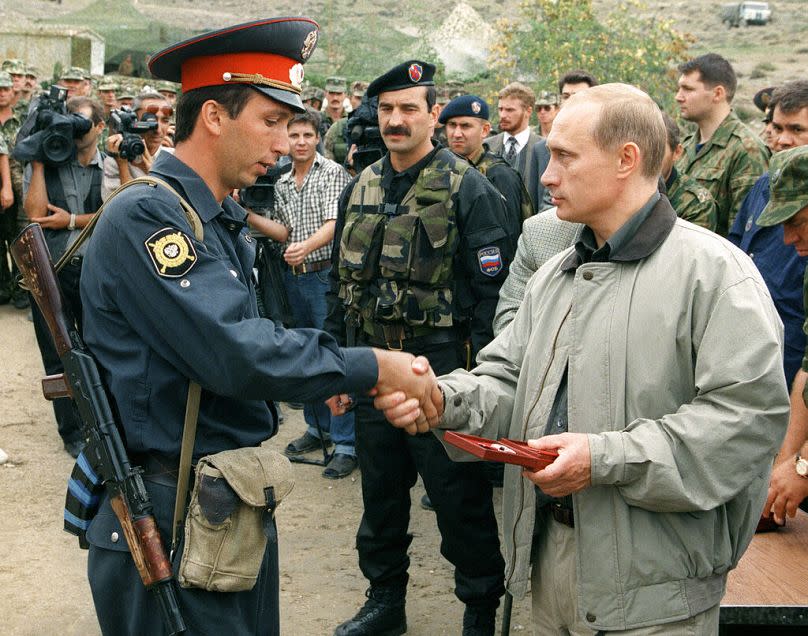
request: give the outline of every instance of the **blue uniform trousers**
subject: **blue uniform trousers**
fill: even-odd
[[[110,506],[106,496],[87,533],[89,544],[88,577],[101,630],[105,636],[158,636],[166,633],[156,597],[144,587],[126,546],[122,531]],[[183,589],[175,585],[181,612],[189,635],[277,636],[280,632],[279,620],[278,543],[269,540],[256,586],[250,591],[231,593],[208,592],[200,589]],[[146,479],[145,484],[153,503],[155,516],[167,550],[170,546],[170,533],[176,488]],[[181,541],[171,563],[176,576],[184,542]],[[112,539],[117,532],[117,542]]]

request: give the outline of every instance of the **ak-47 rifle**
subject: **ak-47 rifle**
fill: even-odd
[[[172,569],[153,515],[153,508],[142,478],[142,470],[130,463],[94,358],[86,348],[71,316],[64,305],[56,275],[41,228],[38,224],[29,224],[16,239],[11,248],[11,253],[21,272],[25,285],[32,295],[47,322],[57,352],[65,369],[64,374],[44,378],[42,385],[46,399],[69,397],[75,402],[82,420],[83,435],[88,442],[84,452],[97,470],[109,495],[111,505],[120,523],[133,559],[145,587],[153,592],[158,600],[168,633],[172,635],[184,632],[186,628],[181,615],[174,586]]]

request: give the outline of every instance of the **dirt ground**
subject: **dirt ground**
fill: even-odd
[[[31,322],[27,321],[27,312],[0,305],[0,350],[4,364],[0,376],[0,446],[10,457],[0,470],[0,633],[33,636],[52,634],[91,636],[100,633],[86,579],[86,552],[79,549],[76,539],[62,530],[62,512],[66,483],[73,461],[62,448],[50,405],[40,396],[39,385],[42,369]],[[362,508],[359,471],[340,481],[323,480],[320,467],[296,464],[296,487],[278,511],[281,561],[280,572],[282,633],[292,635],[327,635],[362,604],[367,584],[357,565],[354,538]],[[452,567],[439,554],[439,537],[433,514],[417,505],[424,491],[420,481],[413,490],[411,564],[407,611],[410,636],[460,634],[463,606],[454,596]],[[286,420],[273,442],[279,449],[304,430],[301,412],[285,408]],[[514,603],[511,633],[529,633],[529,600]],[[495,493],[499,511],[500,491]]]

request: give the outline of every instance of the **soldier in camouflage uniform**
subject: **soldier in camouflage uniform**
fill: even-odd
[[[13,59],[6,59],[0,66],[0,70],[7,72],[10,76],[12,80],[13,95],[12,106],[16,112],[21,113],[24,118],[27,113],[29,102],[25,95],[25,72],[26,68],[24,62],[19,59],[11,58]]]
[[[23,97],[28,102],[35,97],[39,89],[38,79],[39,73],[38,69],[30,64],[25,67],[25,85],[23,91]]]
[[[28,298],[26,293],[13,284],[13,279],[16,268],[7,255],[7,249],[26,220],[22,205],[23,166],[9,154],[9,164],[13,197],[11,205],[0,212],[0,299],[11,299],[15,307],[22,309],[28,308]],[[0,134],[10,153],[13,152],[17,134],[24,120],[23,116],[12,107],[13,92],[12,79],[8,73],[0,71]]]
[[[539,122],[534,129],[537,134],[545,138],[549,133],[554,119],[559,110],[559,98],[558,94],[548,91],[541,91],[536,98],[534,110],[535,110]]]
[[[688,175],[679,173],[674,164],[680,158],[684,151],[682,146],[679,142],[680,131],[678,126],[668,114],[663,112],[667,133],[667,145],[662,166],[662,177],[665,182],[668,197],[674,210],[680,218],[701,226],[716,232],[717,214],[715,202],[709,191]]]
[[[778,522],[784,523],[786,515],[794,517],[799,506],[805,509],[808,496],[808,419],[806,412],[808,398],[808,350],[804,350],[801,368],[797,373],[791,393],[791,416],[786,437],[772,472],[767,501],[764,505],[764,515],[774,517]],[[755,223],[763,229],[781,225],[784,243],[793,248],[804,259],[808,254],[808,145],[801,145],[777,152],[771,160],[770,197],[766,207]],[[808,308],[808,273],[803,278],[803,304]],[[804,320],[803,331],[808,334],[808,320]]]
[[[59,85],[67,89],[67,97],[82,96],[90,96],[92,92],[91,76],[87,70],[80,67],[72,66],[62,72],[58,82]]]
[[[117,100],[120,107],[132,107],[138,91],[132,84],[122,84],[117,95]]]
[[[365,344],[427,355],[436,374],[471,365],[476,353],[492,339],[492,320],[500,288],[513,255],[516,237],[509,236],[501,196],[481,174],[447,148],[434,147],[429,137],[436,118],[433,65],[411,60],[388,71],[369,85],[367,97],[379,96],[379,127],[389,153],[363,171],[343,190],[335,232],[329,317],[325,328],[350,344]],[[372,399],[360,396],[356,413],[356,449],[362,473],[363,515],[357,536],[360,569],[370,582],[367,601],[357,614],[336,629],[335,636],[369,636],[383,633],[400,634],[406,632],[405,601],[409,561],[410,491],[420,473],[435,510],[442,538],[441,552],[455,567],[456,595],[466,604],[463,635],[494,635],[494,616],[503,591],[504,569],[491,497],[492,489],[479,463],[470,462],[453,463],[434,434],[409,435],[386,424],[383,415],[372,407]]]
[[[767,169],[769,152],[766,147],[754,133],[740,121],[732,110],[731,103],[737,84],[736,76],[730,64],[721,56],[711,53],[693,59],[680,66],[679,88],[676,96],[683,118],[697,124],[697,128],[685,138],[683,145],[685,152],[676,164],[678,171],[695,179],[711,193],[717,205],[717,232],[723,236],[727,235],[742,201],[755,182]]]
[[[328,130],[323,139],[324,156],[344,166],[347,157],[349,146],[348,140],[346,134],[348,115],[346,115],[334,123]],[[362,81],[354,81],[351,86],[351,92],[350,99],[353,110],[358,107],[369,83]]]
[[[325,88],[325,102],[324,107],[321,113],[321,128],[320,135],[323,139],[331,126],[346,115],[344,104],[346,93],[346,80],[344,77],[334,76],[326,79]]]
[[[503,196],[509,225],[507,233],[511,236],[520,236],[523,221],[533,215],[533,207],[528,193],[518,172],[514,169],[499,155],[492,153],[483,141],[490,134],[489,107],[483,98],[473,95],[465,95],[452,99],[440,113],[439,122],[443,123],[447,134],[449,149],[463,157],[483,174]]]

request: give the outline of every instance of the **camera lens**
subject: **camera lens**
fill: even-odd
[[[145,152],[145,145],[142,139],[137,135],[129,134],[125,134],[119,149],[119,153],[122,158],[129,160],[134,160]]]
[[[64,131],[51,129],[45,132],[42,139],[42,152],[47,161],[56,164],[62,163],[66,161],[71,157],[73,150],[73,142],[72,135],[67,135]]]

